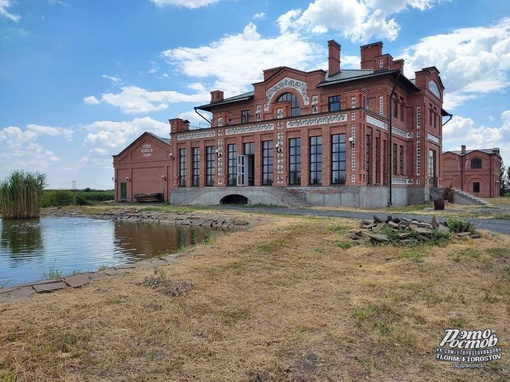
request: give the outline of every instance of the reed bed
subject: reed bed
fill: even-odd
[[[46,175],[39,173],[29,173],[22,171],[14,171],[7,179],[0,184],[0,204],[2,208],[2,217],[5,219],[22,219],[39,217],[40,213],[40,202],[43,190],[46,184]]]

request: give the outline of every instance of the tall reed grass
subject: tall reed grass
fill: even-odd
[[[46,175],[39,173],[28,173],[21,171],[14,171],[6,180],[0,183],[0,204],[2,207],[2,217],[5,219],[22,219],[39,217],[40,213],[40,202],[43,190],[46,185]]]

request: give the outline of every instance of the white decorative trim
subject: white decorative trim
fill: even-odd
[[[216,162],[217,164],[218,184],[222,184],[223,168],[223,162],[222,158],[223,152],[223,139],[221,138],[217,140],[217,158]]]
[[[356,128],[355,124],[351,124],[351,136],[353,139],[351,146],[351,171],[355,171],[356,169]],[[353,174],[354,180],[354,181],[351,182],[355,182],[355,176]]]
[[[266,102],[264,105],[264,111],[269,111],[269,106],[273,97],[276,93],[282,89],[286,88],[290,88],[296,90],[301,96],[303,100],[304,105],[309,105],[310,102],[307,93],[307,83],[305,82],[290,78],[291,77],[286,77],[281,80],[276,84],[266,90]]]
[[[417,107],[416,110],[416,128],[419,129],[421,128],[421,107]]]
[[[421,142],[417,141],[419,142],[416,142],[416,175],[419,176],[421,175]]]
[[[370,116],[366,115],[366,122],[382,129],[387,130],[388,128],[388,127],[387,123],[380,121],[377,119]]]
[[[284,133],[282,132],[278,132],[277,135],[277,144],[281,149],[282,150],[277,150],[277,173],[279,174],[283,174],[284,172]],[[277,183],[283,183],[283,178],[282,176],[278,176],[277,181]]]
[[[439,138],[429,133],[427,133],[427,136],[428,140],[432,141],[439,144],[440,140]]]
[[[392,178],[392,184],[403,185],[409,185],[413,184],[413,179],[409,178],[408,179],[404,178]]]
[[[145,157],[150,157],[152,154],[153,150],[151,144],[144,144],[141,149],[142,156]]]
[[[178,134],[177,136],[177,140],[180,141],[193,139],[193,140],[197,139],[206,138],[216,137],[214,136],[216,135],[214,130],[209,130],[207,131],[200,131],[182,134]]]
[[[233,135],[246,133],[250,133],[266,131],[274,130],[274,124],[272,123],[267,123],[269,124],[249,125],[237,127],[226,128],[225,131],[225,135]]]
[[[395,135],[402,136],[400,137],[407,138],[413,138],[413,133],[411,132],[407,132],[398,128],[394,127],[392,127],[392,133]]]
[[[335,115],[331,115],[318,117],[306,118],[296,120],[288,121],[286,127],[289,128],[300,127],[304,127],[328,124],[333,123],[343,122],[347,121],[347,114],[337,114]]]

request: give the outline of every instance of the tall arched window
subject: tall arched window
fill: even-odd
[[[292,93],[284,93],[277,99],[277,103],[281,102],[285,102],[287,101],[291,102],[291,116],[299,116],[300,114],[300,109],[299,102],[297,96]]]

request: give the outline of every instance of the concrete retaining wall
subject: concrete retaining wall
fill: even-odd
[[[389,198],[389,188],[376,186],[364,187],[311,187],[288,187],[284,188],[270,187],[233,187],[185,188],[173,190],[170,195],[170,203],[177,205],[218,205],[225,196],[232,195],[241,195],[247,198],[249,204],[258,204],[282,206],[297,206],[296,198],[311,205],[333,207],[342,206],[368,209],[373,208],[383,208],[388,206]],[[428,188],[415,188],[393,187],[392,192],[392,206],[403,206],[422,203],[430,199],[430,193]]]

